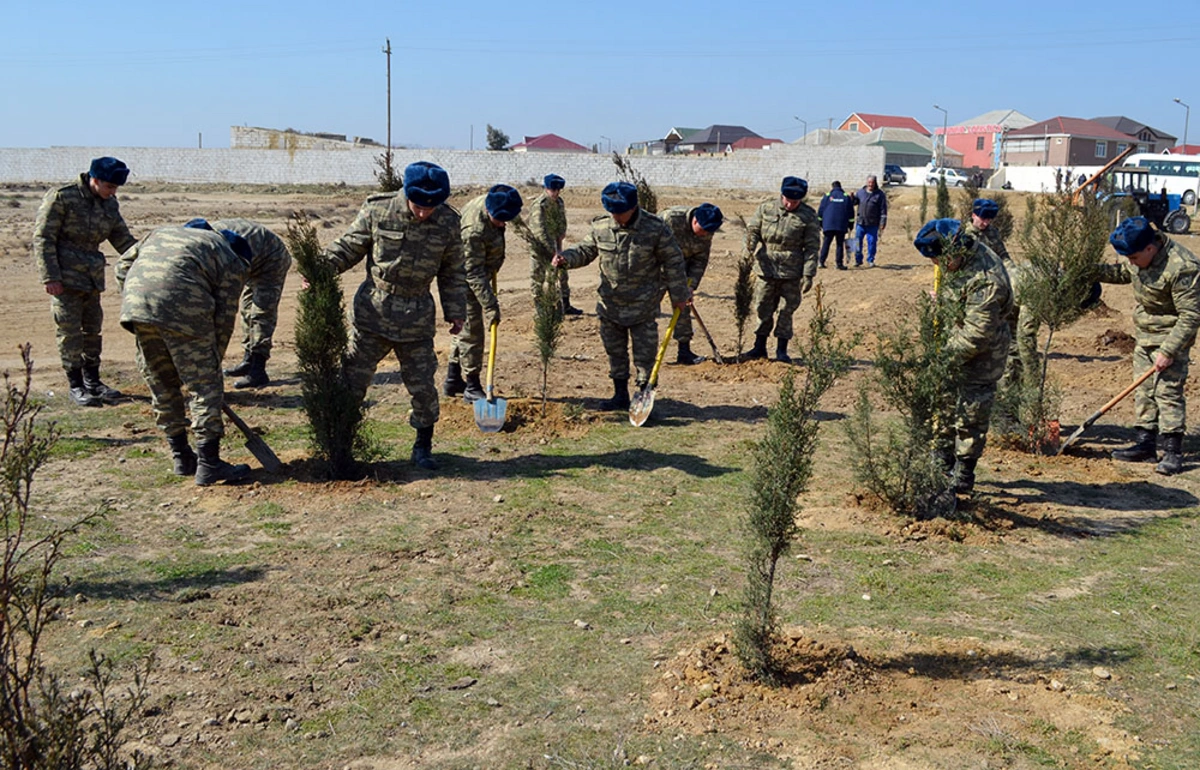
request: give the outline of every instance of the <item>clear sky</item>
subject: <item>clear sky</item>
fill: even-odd
[[[89,146],[197,147],[227,147],[232,124],[321,131],[386,140],[386,37],[392,41],[392,143],[426,147],[483,148],[489,122],[517,140],[549,131],[603,150],[662,136],[673,126],[744,125],[762,135],[792,141],[802,135],[802,118],[812,130],[858,112],[910,115],[932,129],[942,124],[944,107],[951,125],[993,109],[1015,109],[1035,119],[1124,115],[1183,138],[1186,111],[1175,98],[1198,109],[1187,133],[1192,144],[1200,142],[1200,1],[1148,5],[1110,0],[884,2],[880,1],[574,2],[443,0],[238,2],[0,0],[0,147]]]

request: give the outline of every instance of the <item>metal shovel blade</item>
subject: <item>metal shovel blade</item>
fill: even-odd
[[[506,399],[495,397],[490,387],[486,399],[475,400],[474,405],[475,418],[478,428],[485,433],[492,433],[499,432],[505,424],[507,405]]]
[[[641,427],[647,422],[653,409],[655,397],[655,387],[648,386],[635,393],[631,401],[629,412],[630,423],[636,427]]]

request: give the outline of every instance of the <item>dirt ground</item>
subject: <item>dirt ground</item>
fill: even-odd
[[[796,767],[954,767],[953,746],[962,724],[980,734],[1002,735],[1011,725],[996,722],[997,705],[1012,724],[1042,720],[1085,734],[1103,749],[1099,757],[1079,757],[1079,766],[1123,767],[1140,755],[1138,740],[1113,725],[1125,706],[1105,696],[1100,681],[1060,681],[1051,660],[1011,666],[1015,650],[966,638],[932,651],[891,630],[866,628],[834,637],[814,628],[787,632],[795,679],[777,690],[745,682],[723,633],[700,639],[646,675],[656,681],[645,707],[644,730],[719,735],[792,761]],[[1107,460],[1107,450],[1125,439],[1132,412],[1131,399],[1115,408],[1071,456],[1039,459],[990,446],[981,463],[981,486],[994,512],[987,524],[950,526],[941,521],[901,524],[857,498],[806,507],[801,525],[873,532],[896,538],[939,538],[983,542],[1004,538],[1007,525],[1022,517],[1056,519],[1081,533],[1116,525],[1088,506],[1098,484],[1151,477],[1151,466],[1120,468]],[[509,257],[498,279],[504,319],[500,329],[497,392],[510,399],[507,441],[533,447],[552,438],[586,435],[600,418],[581,409],[610,394],[595,311],[596,265],[572,272],[573,301],[586,315],[569,321],[550,380],[550,414],[539,416],[540,368],[533,345],[525,247],[510,235]],[[896,320],[913,296],[931,284],[932,268],[911,246],[918,218],[919,190],[890,189],[891,212],[875,269],[825,269],[817,275],[842,331],[866,333],[856,369],[828,395],[824,410],[848,413],[871,356],[871,332]],[[0,370],[18,368],[17,344],[31,341],[36,359],[35,390],[61,409],[67,385],[58,365],[47,298],[39,285],[28,247],[42,186],[8,186],[0,194],[0,296],[6,315],[0,334]],[[302,209],[314,220],[325,243],[339,235],[352,219],[366,191],[278,191],[266,189],[130,187],[122,192],[122,209],[135,235],[196,216],[254,218],[282,233],[290,211]],[[1061,419],[1068,431],[1130,381],[1131,295],[1117,287],[1106,287],[1102,306],[1056,338],[1053,368],[1066,388]],[[722,366],[710,361],[694,367],[665,366],[660,379],[667,410],[700,411],[717,424],[761,421],[775,396],[784,365],[771,361]],[[724,209],[727,225],[716,237],[711,264],[695,303],[725,356],[737,353],[732,303],[734,260],[743,232],[733,220],[750,215],[762,195],[728,190],[689,191],[659,190],[661,206],[710,201]],[[385,506],[396,493],[363,483],[326,484],[307,471],[302,450],[288,450],[283,457],[301,483],[273,489],[273,496],[307,496],[308,526],[337,532],[366,500]],[[286,615],[296,609],[275,589],[252,606],[217,608],[234,624],[254,621],[278,633],[265,647],[286,662],[330,642],[320,631],[288,632]],[[237,394],[234,403],[281,404],[298,396],[292,335],[300,282],[294,272],[286,286],[271,373],[278,381],[256,396]],[[118,327],[119,299],[112,280],[105,296],[105,373],[109,381],[135,396],[148,392],[135,371],[133,337]],[[218,707],[234,703],[203,675],[188,675],[184,661],[165,661],[177,673],[169,687],[203,694],[190,714],[176,709],[170,722],[197,725]],[[50,475],[63,499],[85,502],[107,485],[106,469],[83,459]],[[1012,483],[1031,475],[1078,481],[1079,498],[1047,502],[1013,491]],[[582,236],[590,219],[600,212],[597,190],[566,190],[570,244]],[[471,410],[446,400],[435,445],[474,431]],[[408,498],[454,499],[462,478],[417,478],[403,487]],[[388,403],[404,403],[394,360],[382,365],[373,396]],[[257,492],[243,488],[204,496],[189,515],[219,517],[223,499]],[[1111,516],[1139,509],[1136,484],[1123,482],[1104,494],[1129,497],[1108,507]],[[928,764],[899,764],[891,748],[918,743],[929,747]],[[146,406],[140,420],[128,423],[111,437],[154,436],[153,421]],[[173,505],[195,498],[195,490],[166,488],[162,505],[169,524]],[[1197,493],[1197,485],[1186,475],[1160,483]],[[442,324],[436,343],[443,364],[450,339]],[[451,203],[460,206],[482,190],[457,190]],[[361,265],[344,278],[349,294],[362,279]],[[157,752],[169,757],[172,742],[147,738]],[[235,650],[212,653],[229,666],[240,654]],[[297,686],[283,677],[276,702],[291,701],[281,695]],[[272,426],[269,408],[255,413],[256,424]],[[807,322],[810,311],[808,299],[797,315],[798,330]],[[297,570],[320,568],[297,553]],[[712,355],[699,331],[692,348]],[[354,767],[408,767],[379,760]],[[1200,237],[1184,236],[1185,245],[1200,251]],[[239,359],[236,335],[225,360]],[[1195,377],[1188,387],[1193,410],[1197,400]],[[1010,209],[1020,214],[1023,200],[1014,196]]]

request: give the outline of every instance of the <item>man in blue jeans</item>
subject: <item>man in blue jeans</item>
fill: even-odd
[[[867,244],[867,266],[874,267],[878,238],[886,228],[887,214],[887,198],[878,185],[876,176],[872,175],[867,178],[865,185],[857,191],[854,200],[857,210],[855,232],[855,267],[861,267],[863,263],[863,241],[865,236]]]

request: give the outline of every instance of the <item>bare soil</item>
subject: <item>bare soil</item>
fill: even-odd
[[[221,518],[231,502],[259,498],[305,509],[295,533],[334,540],[356,527],[387,524],[388,511],[398,505],[427,511],[423,540],[440,545],[427,553],[397,553],[389,563],[351,552],[334,565],[321,553],[282,550],[287,561],[213,602],[200,595],[163,597],[156,692],[180,697],[180,704],[146,720],[145,749],[192,767],[183,750],[203,742],[214,766],[238,766],[237,727],[318,712],[334,695],[313,687],[312,659],[345,647],[337,608],[320,600],[352,579],[360,597],[373,585],[404,603],[397,582],[447,579],[437,562],[453,552],[458,581],[485,575],[501,584],[517,582],[481,548],[491,524],[487,510],[460,503],[479,498],[478,479],[456,474],[432,477],[408,469],[404,447],[362,482],[325,482],[300,448],[281,451],[290,484],[264,483],[199,491],[186,484],[162,486],[157,511],[128,510],[110,459],[84,456],[53,464],[44,475],[60,506],[86,506],[102,495],[144,528],[135,558],[149,560],[173,547],[161,536],[184,527],[206,532],[232,528],[248,547],[256,533]],[[964,731],[1005,741],[1039,723],[1081,733],[1103,749],[1070,766],[1124,767],[1139,757],[1139,740],[1113,725],[1126,706],[1108,695],[1102,679],[1066,679],[1051,652],[965,638],[931,643],[891,629],[794,629],[786,633],[791,666],[783,688],[747,681],[722,630],[693,639],[647,671],[642,731],[721,736],[804,767],[993,767],[955,752]],[[1034,544],[1056,532],[1083,536],[1121,527],[1128,516],[1155,516],[1139,496],[1153,467],[1113,465],[1106,452],[1126,439],[1132,400],[1118,405],[1070,455],[1046,459],[990,446],[981,463],[981,494],[974,522],[900,522],[850,487],[816,496],[805,504],[801,527],[863,531],[893,539]],[[594,266],[572,272],[573,302],[587,313],[570,321],[551,374],[546,413],[543,417],[525,248],[513,236],[499,282],[504,319],[499,342],[498,393],[509,399],[508,421],[495,452],[532,453],[552,439],[581,437],[620,418],[587,410],[609,394],[606,361],[597,333]],[[849,411],[871,356],[871,332],[898,319],[916,293],[931,285],[931,267],[910,246],[917,222],[918,191],[890,190],[892,211],[875,269],[820,270],[818,279],[843,331],[866,333],[858,364],[822,405],[832,419]],[[0,333],[0,370],[18,369],[17,344],[31,341],[37,362],[34,385],[54,410],[68,411],[47,300],[30,259],[29,242],[42,187],[6,186],[0,195],[0,292],[6,316]],[[290,211],[302,209],[317,223],[325,243],[344,232],[367,191],[276,191],[264,189],[130,188],[122,192],[122,209],[135,235],[196,216],[255,218],[282,233]],[[1064,388],[1063,430],[1070,430],[1131,380],[1131,293],[1106,286],[1102,307],[1057,337],[1052,367]],[[761,421],[775,396],[784,365],[771,361],[719,366],[711,361],[693,367],[665,366],[654,420],[668,431],[673,418],[707,419],[717,432]],[[661,190],[661,206],[712,201],[727,214],[696,302],[725,356],[737,355],[732,306],[735,260],[743,232],[734,219],[750,215],[761,196],[728,190]],[[140,402],[133,420],[88,434],[116,445],[160,448],[143,385],[135,368],[133,338],[118,326],[119,304],[114,282],[105,296],[105,375]],[[248,693],[230,682],[249,650],[214,647],[204,662],[171,658],[172,623],[199,616],[253,629],[250,653],[275,665],[277,676]],[[269,437],[299,396],[292,336],[300,281],[293,273],[285,290],[269,388],[231,396]],[[456,400],[445,399],[434,450],[444,454],[457,438],[476,434],[471,410]],[[600,210],[596,190],[566,190],[571,244]],[[377,404],[406,404],[394,361],[384,362],[370,396]],[[359,636],[367,647],[398,629],[385,619]],[[1050,479],[1070,483],[1076,494],[1049,498],[1037,486]],[[1156,482],[1191,496],[1198,485],[1187,475]],[[410,767],[409,760],[378,757],[350,767]],[[115,619],[87,632],[99,638],[121,626]],[[919,760],[896,758],[901,748],[920,745]],[[233,714],[245,700],[260,704],[262,713]],[[361,265],[344,278],[348,293],[361,281]],[[436,343],[443,361],[450,340],[443,325]],[[481,190],[459,190],[451,202],[459,206]],[[712,355],[698,329],[694,350]],[[808,299],[796,318],[800,329],[810,315]],[[503,651],[493,651],[488,665],[503,666]],[[225,360],[238,360],[237,334]],[[70,607],[67,618],[83,617],[85,608]],[[1039,528],[1016,527],[1032,519],[1043,522]],[[1198,238],[1181,240],[1196,251]]]

